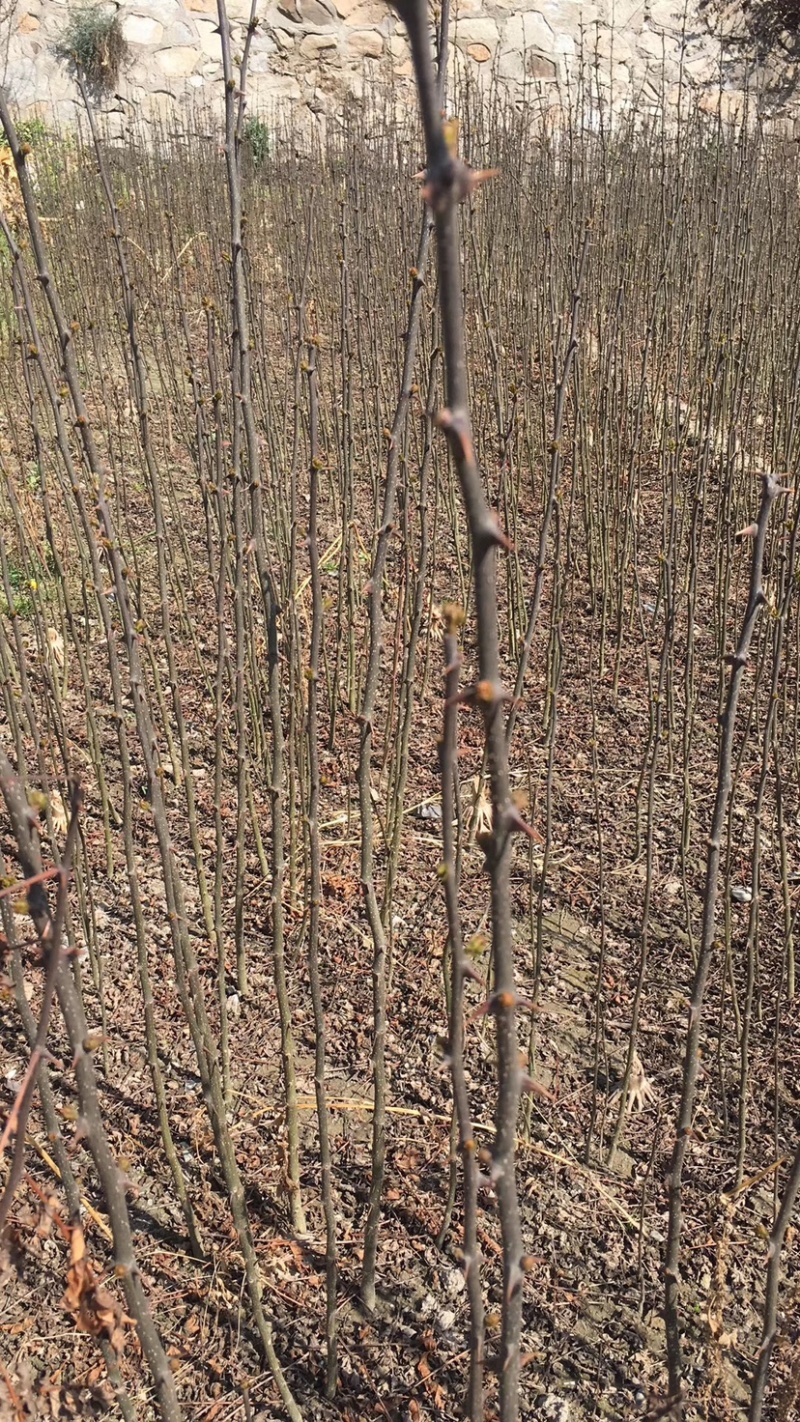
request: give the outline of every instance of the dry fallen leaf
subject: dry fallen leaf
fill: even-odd
[[[639,1053],[634,1053],[631,1070],[631,1074],[627,1097],[628,1109],[634,1112],[640,1112],[648,1104],[656,1099],[655,1090],[647,1077]],[[613,1101],[621,1095],[621,1083],[613,1090],[609,1099]]]
[[[60,834],[66,834],[68,827],[68,817],[62,796],[58,791],[52,791],[49,797],[49,805],[52,817],[54,829]]]
[[[631,1076],[628,1094],[628,1101],[630,1109],[635,1112],[639,1112],[650,1102],[655,1101],[655,1092],[645,1073],[644,1068],[638,1053],[634,1053]]]
[[[0,151],[0,202],[5,211],[6,216],[12,229],[16,230],[24,220],[24,205],[12,155],[10,149],[3,147]]]
[[[54,627],[49,627],[46,633],[46,637],[49,651],[52,658],[57,667],[63,669],[65,665],[65,652],[63,636]]]
[[[86,1251],[85,1238],[81,1226],[74,1226],[70,1236],[70,1262],[63,1304],[74,1317],[78,1328],[95,1337],[106,1337],[119,1355],[123,1350],[125,1341],[125,1325],[133,1325],[135,1320],[126,1315],[118,1302],[102,1284]]]
[[[478,775],[473,778],[471,784],[475,800],[475,832],[478,839],[482,836],[491,835],[492,831],[493,818],[492,807],[485,786],[482,781],[482,777]]]

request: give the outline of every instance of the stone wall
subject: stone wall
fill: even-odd
[[[729,57],[721,69],[719,37],[712,34],[696,0],[477,0],[452,0],[454,56],[478,83],[497,82],[516,95],[534,93],[543,107],[559,108],[584,57],[591,56],[595,75],[616,110],[631,104],[657,106],[663,93],[674,102],[680,74],[698,103],[712,111],[720,102],[728,116],[741,107],[742,64]],[[291,102],[309,115],[330,113],[384,69],[410,90],[411,65],[402,27],[390,6],[376,0],[261,0],[249,69],[249,111],[267,115],[276,105]],[[179,103],[218,107],[222,97],[220,44],[214,0],[118,0],[129,56],[116,99],[108,104],[121,127],[127,115],[156,116]],[[53,44],[62,32],[73,0],[22,0],[11,20],[6,42],[5,83],[18,114],[68,122],[76,115],[74,82],[53,55]],[[250,0],[228,0],[228,11],[239,43],[250,13]]]

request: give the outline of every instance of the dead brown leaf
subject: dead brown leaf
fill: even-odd
[[[85,1237],[81,1226],[74,1226],[70,1235],[70,1262],[64,1299],[65,1308],[73,1314],[78,1328],[95,1337],[106,1337],[118,1354],[123,1352],[125,1340],[125,1326],[134,1324],[135,1320],[126,1315],[121,1305],[101,1283],[100,1278],[86,1251]]]

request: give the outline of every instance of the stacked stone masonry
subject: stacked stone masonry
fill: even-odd
[[[590,67],[606,103],[618,112],[634,104],[640,110],[674,102],[681,77],[699,105],[713,113],[719,106],[727,119],[742,109],[742,62],[721,50],[719,25],[713,34],[698,0],[507,0],[452,0],[454,62],[480,85],[498,84],[514,99],[534,99],[544,113],[561,111],[581,66]],[[265,115],[290,102],[308,116],[323,116],[363,94],[366,87],[391,72],[402,90],[411,88],[411,64],[402,26],[390,5],[374,0],[261,0],[249,67],[249,112]],[[129,55],[114,96],[106,102],[112,122],[122,129],[130,118],[154,119],[183,105],[216,110],[222,102],[221,61],[216,0],[119,0],[118,7]],[[77,113],[74,81],[53,52],[73,5],[72,0],[21,0],[4,37],[5,85],[20,116],[70,123]],[[250,0],[227,0],[235,45],[240,47],[250,12]]]

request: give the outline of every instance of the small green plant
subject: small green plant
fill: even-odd
[[[101,5],[92,5],[79,8],[70,16],[55,48],[56,56],[71,65],[95,91],[109,91],[116,84],[121,68],[127,57],[128,50],[118,13],[107,9]]]
[[[0,614],[10,614],[25,619],[33,615],[35,593],[46,603],[52,598],[54,591],[55,564],[52,549],[48,546],[41,556],[33,549],[29,550],[29,561],[18,554],[9,554],[7,558],[8,589],[11,595],[9,599],[2,581],[0,579]],[[32,495],[41,489],[41,473],[38,466],[31,461],[26,467],[25,481]]]
[[[41,467],[36,461],[29,461],[26,466],[25,482],[28,489],[31,494],[35,494],[41,491]]]
[[[39,118],[33,118],[29,120],[18,120],[15,125],[17,134],[20,144],[27,145],[33,149],[43,142],[48,136],[48,130],[44,121]],[[8,149],[8,141],[4,132],[0,132],[0,149]]]
[[[24,619],[30,617],[33,611],[33,600],[32,595],[38,588],[38,580],[29,578],[26,572],[15,563],[10,561],[8,575],[12,597],[10,605],[1,590],[0,593],[0,610],[11,613]]]
[[[271,138],[270,131],[266,123],[256,115],[251,115],[245,120],[242,133],[243,142],[249,147],[254,166],[259,167],[267,160],[271,151]]]
[[[28,144],[31,148],[35,148],[44,142],[49,137],[49,131],[43,119],[36,117],[19,121],[16,125],[17,135],[21,144]]]

